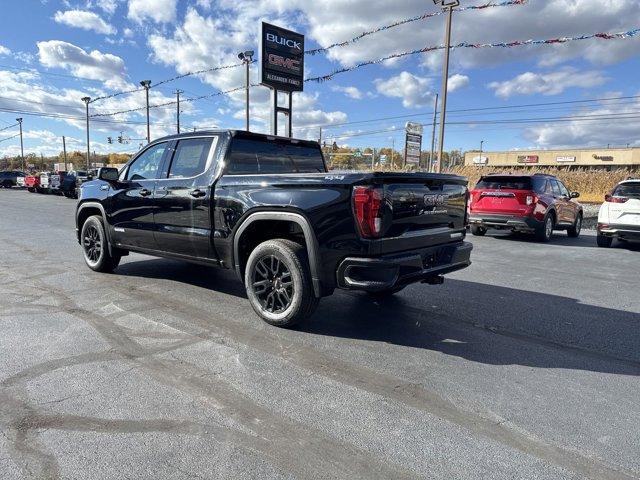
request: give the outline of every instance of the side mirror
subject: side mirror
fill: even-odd
[[[612,196],[611,194],[606,194],[604,198],[606,202],[609,202],[611,200]]]
[[[101,180],[112,182],[117,181],[119,176],[118,168],[106,167],[101,167],[98,171],[97,177]]]
[[[580,193],[576,191],[570,193],[570,198],[578,198],[580,195]]]

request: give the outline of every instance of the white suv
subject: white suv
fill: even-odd
[[[605,201],[599,210],[597,232],[597,244],[601,247],[610,247],[614,238],[624,241],[640,241],[640,179],[629,179],[619,183],[613,190],[612,193],[605,196]]]

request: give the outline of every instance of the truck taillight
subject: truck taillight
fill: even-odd
[[[370,186],[356,186],[353,190],[353,207],[357,225],[361,236],[365,238],[376,238],[380,237],[382,230],[382,219],[383,189]]]

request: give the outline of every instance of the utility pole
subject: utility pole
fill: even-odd
[[[481,140],[480,145],[480,150],[479,161],[481,165],[483,164],[482,159],[483,146],[484,140]]]
[[[180,94],[185,92],[179,89],[176,89],[177,105],[177,113],[176,111],[177,117],[177,133],[180,134]]]
[[[87,147],[86,168],[87,172],[90,168],[90,133],[89,126],[90,128],[89,121],[89,105],[91,98],[87,96],[82,98],[82,101],[85,102],[86,110],[86,137]]]
[[[144,81],[140,81],[140,85],[144,87],[146,95],[146,106],[147,128],[147,141],[149,144],[151,140],[150,133],[150,123],[149,100],[149,90],[151,86],[151,80],[142,80]]]
[[[319,138],[318,142],[321,146],[322,144],[322,126],[320,126],[319,129]]]
[[[23,118],[17,118],[16,121],[17,121],[19,125],[20,137],[21,155],[22,171],[26,173],[26,168],[24,156],[23,141],[23,135],[22,124]]]
[[[66,172],[68,168],[67,165],[67,157],[66,144],[66,140],[65,136],[62,137],[63,143],[63,148],[64,164],[65,172]]]
[[[394,167],[394,163],[395,143],[395,139],[396,138],[392,137],[392,142],[391,159],[391,164],[392,168]]]
[[[439,97],[437,93],[435,96],[434,107],[432,130],[431,147],[429,159],[429,163],[427,171],[430,172],[432,171],[433,167],[434,150],[435,144],[436,120],[437,116],[438,99]]]
[[[443,9],[447,10],[447,16],[445,34],[445,45],[441,94],[442,98],[440,119],[439,142],[438,148],[439,152],[438,157],[438,161],[436,165],[436,173],[440,173],[442,165],[444,142],[444,134],[446,118],[446,108],[449,65],[449,58],[451,38],[451,31],[452,15],[453,9],[459,5],[459,0],[454,0],[447,2],[447,0],[434,0],[434,3],[440,4]]]
[[[250,125],[249,120],[250,116],[249,112],[250,106],[250,65],[252,62],[252,58],[255,52],[247,50],[238,54],[238,58],[245,64],[246,70],[245,80],[246,88],[246,131],[250,131]]]

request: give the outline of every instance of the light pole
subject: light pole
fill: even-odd
[[[151,86],[151,80],[142,80],[144,81],[140,81],[140,85],[144,87],[146,94],[146,106],[147,128],[147,140],[149,144],[151,139],[150,136],[150,124],[149,101],[149,90]]]
[[[438,98],[438,94],[435,95],[434,108],[432,130],[431,147],[429,159],[429,163],[427,169],[428,172],[431,172],[433,168],[434,149],[435,143],[436,120],[437,116]]]
[[[484,140],[481,140],[480,144],[480,148],[479,163],[482,164],[482,158],[483,146]]]
[[[90,129],[89,120],[89,105],[91,98],[87,96],[82,98],[82,101],[85,102],[86,110],[86,131],[87,151],[86,166],[87,172],[90,168],[90,132],[89,127]]]
[[[438,160],[436,167],[436,173],[441,172],[444,143],[444,134],[446,114],[447,90],[448,82],[449,60],[449,56],[451,37],[451,31],[452,15],[453,9],[459,5],[459,0],[433,0],[435,5],[440,5],[443,9],[447,10],[447,16],[445,34],[445,45],[442,80],[441,101],[440,127],[439,131]]]
[[[177,113],[176,111],[177,117],[177,133],[180,134],[180,94],[185,92],[179,89],[176,89],[177,105]]]
[[[26,173],[25,167],[26,167],[24,158],[23,143],[23,135],[22,124],[23,118],[17,118],[16,121],[17,121],[19,125],[20,135],[21,155],[22,171]]]
[[[238,53],[238,58],[243,61],[246,67],[246,127],[246,131],[249,131],[250,128],[249,123],[249,114],[250,100],[249,96],[250,84],[250,65],[252,62],[252,58],[254,54],[254,51],[248,51],[250,50]]]

